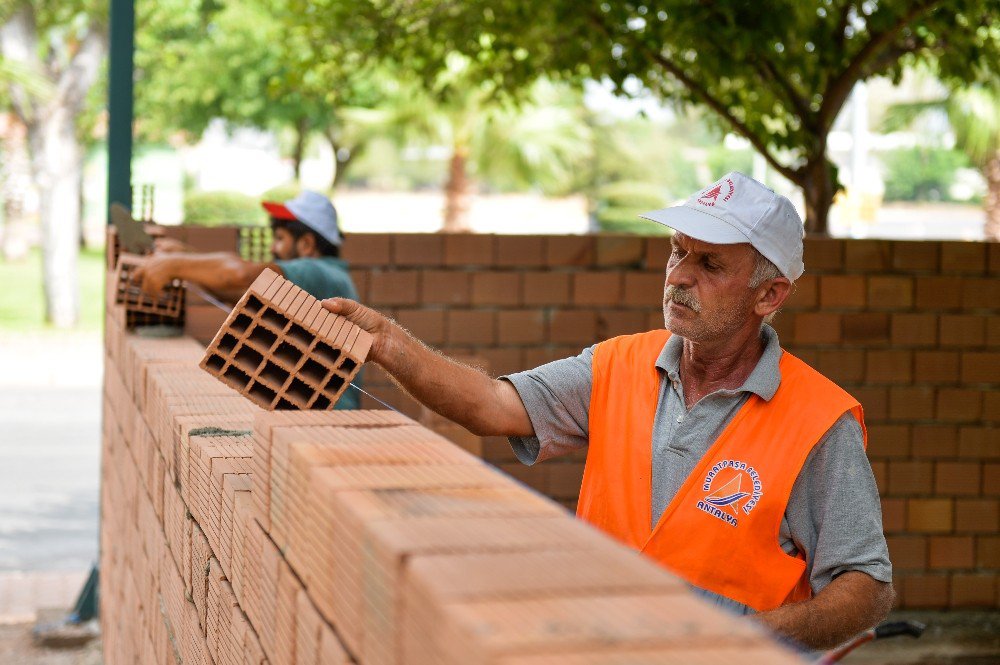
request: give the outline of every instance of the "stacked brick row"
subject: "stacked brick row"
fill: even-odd
[[[806,239],[806,272],[776,323],[783,344],[861,399],[871,435],[869,453],[882,495],[885,529],[896,570],[900,604],[906,607],[1000,607],[1000,243]],[[387,313],[424,340],[451,355],[478,358],[495,374],[509,373],[572,355],[598,340],[662,326],[661,299],[670,241],[662,238],[354,234],[344,248],[363,301]],[[527,468],[517,464],[504,441],[456,434],[462,445],[570,508],[576,503],[585,452]],[[367,384],[376,396],[417,418],[422,411],[375,368],[367,373]]]
[[[113,304],[108,317],[102,469],[101,606],[106,662],[176,664],[499,663],[503,664],[649,662],[720,662],[738,657],[752,663],[798,662],[747,623],[725,616],[694,597],[672,576],[568,516],[561,508],[405,416],[389,411],[263,411],[197,367],[205,349],[189,338],[153,339],[139,337],[116,325]]]

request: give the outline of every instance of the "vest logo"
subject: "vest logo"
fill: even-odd
[[[728,202],[734,193],[735,187],[733,181],[728,178],[708,190],[698,197],[697,202],[708,207],[712,207],[716,205],[720,196],[722,196],[722,202]],[[724,188],[727,188],[727,192],[723,195]]]
[[[746,463],[738,460],[723,460],[716,463],[708,473],[701,488],[706,493],[705,497],[697,502],[697,508],[734,527],[738,526],[741,514],[749,515],[763,495],[762,485],[758,472]]]

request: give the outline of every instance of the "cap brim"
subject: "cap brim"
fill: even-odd
[[[272,218],[283,220],[297,220],[297,217],[283,204],[275,202],[262,202],[262,206]]]
[[[680,205],[640,214],[639,217],[665,225],[694,239],[713,244],[729,244],[750,243],[751,241],[746,235],[728,223],[712,215],[685,205]]]

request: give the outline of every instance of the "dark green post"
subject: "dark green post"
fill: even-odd
[[[110,225],[110,204],[117,202],[132,209],[131,172],[133,112],[133,76],[135,19],[134,0],[110,0],[109,86],[108,108],[109,112],[108,141],[108,221]]]

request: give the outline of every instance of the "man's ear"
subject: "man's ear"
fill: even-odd
[[[777,277],[762,284],[757,290],[758,294],[754,310],[757,315],[763,317],[767,317],[780,309],[785,301],[792,293],[793,287],[790,281],[784,277]]]

